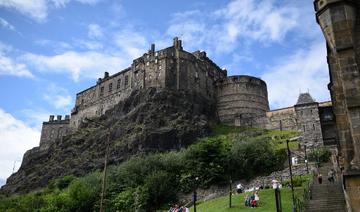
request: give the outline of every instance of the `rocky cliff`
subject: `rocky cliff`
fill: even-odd
[[[96,120],[105,125],[111,126],[109,156],[109,164],[120,163],[133,155],[157,151],[165,151],[182,148],[192,143],[199,137],[207,135],[211,124],[217,121],[217,117],[215,113],[215,102],[211,102],[198,94],[185,91],[176,91],[161,89],[150,88],[143,90],[136,90],[125,100]],[[61,176],[70,175],[82,176],[88,173],[103,168],[107,134],[107,128],[88,123],[82,125],[79,130],[72,134],[57,140],[48,148],[35,147],[25,153],[22,164],[19,170],[8,178],[6,184],[1,189],[1,193],[5,194],[24,193],[39,189],[47,184],[50,180]]]

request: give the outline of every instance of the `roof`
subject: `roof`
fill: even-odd
[[[310,93],[301,93],[298,98],[296,105],[307,104],[311,103],[315,103],[315,100],[311,97]]]

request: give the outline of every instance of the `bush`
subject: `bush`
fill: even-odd
[[[206,139],[208,140],[203,140],[191,146],[185,154],[185,169],[182,175],[182,183],[188,183],[183,187],[187,188],[194,186],[187,184],[192,182],[198,176],[198,186],[203,187],[207,187],[214,183],[222,182],[226,177],[226,172],[227,168],[226,165],[230,147],[217,139]]]
[[[307,176],[293,176],[293,181],[294,187],[299,187],[304,185],[304,183],[310,182],[311,178],[309,175],[305,175]],[[287,180],[283,182],[283,186],[290,187],[291,183],[291,179]]]
[[[283,168],[284,161],[286,160],[286,153],[284,149],[276,150],[275,149],[270,142],[262,140],[252,141],[250,142],[242,141],[235,143],[231,151],[232,166],[236,167],[234,170],[234,176],[239,177],[250,179],[256,175],[268,174],[275,170]]]
[[[322,163],[324,163],[329,162],[331,155],[332,154],[330,150],[325,147],[320,148],[316,149],[309,153],[308,157],[309,161],[317,162]]]

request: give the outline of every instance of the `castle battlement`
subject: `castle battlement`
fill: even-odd
[[[252,76],[243,75],[227,76],[227,70],[221,68],[207,56],[205,51],[186,52],[183,48],[181,40],[174,38],[172,46],[159,50],[155,50],[155,44],[151,44],[150,49],[140,57],[135,59],[129,67],[121,71],[111,75],[106,71],[103,78],[99,78],[94,85],[76,94],[75,105],[71,112],[71,118],[67,115],[63,121],[60,116],[55,120],[53,115],[49,117],[49,122],[44,122],[40,145],[45,148],[56,139],[77,129],[84,118],[98,117],[129,96],[132,91],[149,88],[157,88],[177,90],[186,90],[195,92],[212,102],[216,103],[219,122],[232,125],[258,127],[273,129],[301,130],[304,125],[313,127],[312,123],[298,122],[300,113],[308,114],[307,110],[317,111],[318,103],[313,108],[305,107],[296,107],[269,112],[267,85],[263,80]],[[305,131],[309,138],[315,137],[321,139],[321,136],[312,131]],[[319,115],[316,120],[309,118],[305,120],[316,122],[316,129],[319,129]],[[312,115],[316,116],[317,112]]]

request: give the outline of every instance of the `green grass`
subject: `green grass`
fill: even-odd
[[[259,212],[269,212],[276,211],[275,198],[274,189],[265,189],[258,192],[260,199],[258,208],[251,208],[244,206],[244,199],[245,193],[240,194],[236,194],[232,196],[232,206],[233,207],[229,208],[229,195],[225,196],[204,202],[199,202],[197,205],[197,211],[202,212],[225,212],[229,211],[254,212],[254,211]],[[292,211],[292,204],[291,189],[287,188],[283,188],[281,191],[282,211],[287,212]],[[303,187],[295,188],[295,192],[296,196],[301,197],[303,192]],[[193,207],[189,210],[193,212]],[[249,192],[245,194],[250,194]]]
[[[242,140],[252,141],[253,140],[266,140],[273,143],[276,149],[286,149],[287,147],[286,140],[298,135],[298,132],[294,131],[267,130],[265,129],[257,128],[237,127],[220,124],[213,128],[211,133],[208,138],[215,139],[219,139],[226,143],[231,143],[235,141]],[[288,143],[291,150],[297,150],[299,146],[299,141],[292,141]]]

